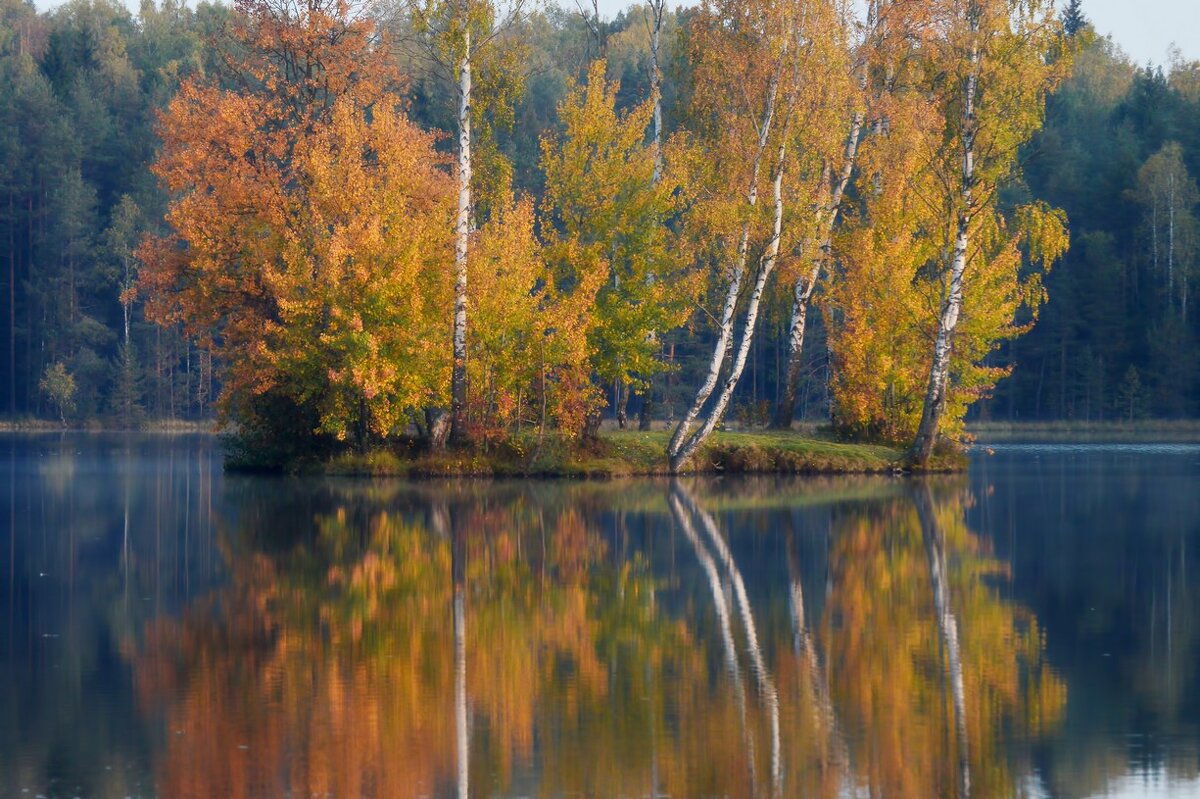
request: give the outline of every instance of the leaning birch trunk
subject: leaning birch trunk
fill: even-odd
[[[970,794],[970,775],[968,737],[962,657],[957,625],[951,601],[943,537],[939,527],[929,485],[914,486],[914,496],[926,549],[935,609],[942,645],[947,661],[946,666],[955,718],[959,780],[959,799],[967,799]]]
[[[464,41],[462,58],[459,65],[458,158],[458,201],[455,234],[455,276],[450,438],[453,443],[460,443],[465,439],[467,387],[466,361],[467,311],[467,268],[470,227],[471,185],[471,101],[472,81],[470,29],[464,18]]]
[[[673,488],[694,516],[700,519],[702,526],[712,543],[713,549],[731,579],[736,603],[738,607],[747,641],[747,647],[760,693],[767,708],[771,731],[771,767],[773,795],[778,797],[782,791],[782,762],[778,694],[761,651],[755,622],[742,575],[725,540],[721,535],[711,514],[701,509],[689,492],[677,484]]]
[[[831,192],[829,202],[820,221],[820,245],[813,257],[809,270],[797,279],[793,293],[793,304],[789,327],[787,367],[783,394],[778,404],[772,426],[777,429],[789,429],[793,421],[802,366],[803,345],[806,333],[808,311],[811,298],[818,283],[822,269],[828,261],[832,248],[832,233],[839,217],[841,204],[855,165],[865,117],[861,110],[853,113],[841,171]]]
[[[978,41],[981,11],[974,0],[968,8],[971,41],[960,138],[963,151],[957,215],[955,222],[955,240],[949,276],[949,285],[942,304],[929,381],[919,428],[909,453],[909,461],[923,467],[931,458],[945,407],[954,334],[959,319],[963,293],[963,276],[968,263],[974,174],[974,151],[976,127],[975,110],[979,65]]]
[[[761,260],[747,309],[742,335],[732,368],[713,407],[702,425],[688,436],[687,429],[695,419],[703,402],[699,399],[677,429],[668,452],[672,472],[678,473],[715,428],[723,416],[745,366],[755,331],[758,312],[765,287],[777,261],[782,231],[783,204],[782,185],[786,152],[786,137],[779,149],[773,182],[774,218],[772,237]],[[714,361],[715,370],[710,370],[710,379],[715,384],[722,363]],[[732,333],[732,317],[727,330],[723,328],[722,337]],[[744,229],[743,249],[749,232]],[[736,305],[736,294],[728,298]]]
[[[706,576],[712,596],[720,627],[727,668],[733,683],[736,704],[747,749],[752,785],[752,794],[756,797],[760,795],[753,733],[747,721],[745,692],[732,629],[731,619],[725,592],[717,567],[707,547],[700,539],[695,530],[690,511],[684,507],[684,502],[692,502],[688,496],[677,483],[673,483],[669,499],[669,505],[676,523],[690,543]]]
[[[698,444],[692,446],[685,457],[680,457],[684,443],[704,406],[717,384],[733,333],[734,317],[744,275],[749,245],[750,223],[748,219],[743,223],[722,311],[719,332],[707,374],[693,403],[675,429],[667,449],[673,472],[690,456]],[[751,210],[757,205],[759,175],[776,109],[776,103],[788,48],[785,42],[776,70],[771,79],[762,120],[758,126],[759,136],[751,171],[746,203]]]

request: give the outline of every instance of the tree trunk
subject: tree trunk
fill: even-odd
[[[466,350],[467,322],[467,266],[471,218],[471,103],[472,75],[470,31],[464,20],[464,50],[459,66],[458,159],[458,200],[455,237],[455,281],[450,441],[456,444],[462,443],[466,434],[465,414],[467,398]]]
[[[790,429],[794,418],[802,366],[803,343],[806,332],[808,305],[813,286],[809,281],[802,277],[796,280],[791,317],[789,325],[787,366],[784,381],[782,395],[776,407],[772,428],[784,430]]]
[[[426,430],[430,451],[439,452],[445,449],[450,429],[450,417],[443,409],[427,408],[425,412]]]
[[[794,417],[799,380],[802,369],[803,344],[805,338],[809,303],[832,249],[832,233],[839,217],[841,203],[853,173],[865,118],[862,111],[857,111],[852,115],[850,131],[847,138],[842,168],[830,193],[829,203],[823,212],[821,223],[821,243],[813,258],[809,272],[799,277],[794,288],[792,313],[789,326],[788,347],[788,364],[783,395],[777,406],[772,426],[777,429],[790,429]],[[866,73],[864,59],[860,67],[860,88],[865,90]]]
[[[15,230],[16,226],[13,193],[10,188],[8,200],[9,212],[9,240],[8,244],[9,266],[9,320],[9,412],[11,416],[16,416],[16,371],[15,318],[16,250]]]
[[[975,104],[979,67],[978,38],[981,12],[976,2],[971,2],[967,10],[970,26],[971,42],[960,139],[963,149],[959,205],[955,222],[956,233],[949,278],[949,285],[942,304],[929,381],[919,428],[909,454],[909,460],[920,467],[926,465],[931,458],[945,407],[954,334],[960,314],[963,291],[963,276],[968,262],[974,176]]]
[[[616,406],[616,419],[619,429],[623,430],[627,428],[628,417],[627,414],[630,390],[630,386],[624,381],[619,379],[617,383],[617,389],[618,393]]]
[[[650,72],[651,94],[653,101],[653,138],[654,166],[653,181],[655,185],[660,181],[663,169],[662,134],[663,121],[662,114],[661,75],[659,58],[660,46],[660,36],[665,10],[665,0],[649,0],[653,18],[651,32],[651,68]]]
[[[681,464],[691,455],[699,442],[689,448],[686,456],[680,457],[684,444],[704,405],[716,387],[733,333],[734,317],[744,275],[749,244],[750,224],[748,220],[743,224],[734,260],[731,277],[722,311],[719,332],[707,374],[692,405],[676,427],[668,447],[668,455],[672,463],[672,470],[677,471],[676,461]],[[776,71],[772,76],[762,120],[759,126],[759,138],[752,165],[746,203],[752,209],[757,205],[758,183],[762,160],[775,114],[777,98],[788,47],[786,41]]]
[[[754,287],[749,302],[741,338],[733,366],[714,405],[705,421],[700,428],[688,435],[689,419],[681,421],[668,450],[671,471],[678,473],[721,420],[743,371],[754,335],[760,303],[767,282],[777,261],[782,231],[783,203],[782,186],[786,148],[786,137],[779,149],[773,183],[774,217],[773,235],[760,262]],[[693,422],[700,409],[694,404],[689,416]],[[715,385],[717,373],[710,371],[710,378]],[[715,363],[718,373],[721,363]],[[729,325],[730,334],[732,330],[732,318]],[[736,304],[736,294],[732,299]]]

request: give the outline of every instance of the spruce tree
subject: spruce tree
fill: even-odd
[[[1067,4],[1062,15],[1062,22],[1064,31],[1068,37],[1074,37],[1089,24],[1082,11],[1082,0],[1068,0]]]

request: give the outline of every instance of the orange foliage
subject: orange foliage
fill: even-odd
[[[179,323],[225,364],[223,412],[245,418],[255,398],[276,391],[315,411],[322,431],[341,438],[367,427],[384,434],[406,421],[406,414],[440,400],[448,379],[448,327],[442,315],[450,290],[448,270],[451,191],[430,137],[410,122],[390,91],[397,78],[369,20],[353,15],[347,3],[319,0],[298,7],[283,0],[243,0],[228,52],[230,75],[197,77],[186,82],[159,121],[164,146],[153,170],[173,198],[167,217],[172,233],[146,239],[139,251],[148,316],[161,323]]]

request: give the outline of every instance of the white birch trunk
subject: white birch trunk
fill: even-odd
[[[1176,198],[1175,193],[1175,176],[1173,172],[1168,177],[1169,192],[1168,197],[1168,248],[1167,259],[1168,289],[1168,308],[1174,302],[1174,274]]]
[[[818,223],[820,246],[814,253],[810,269],[797,279],[793,292],[793,306],[789,323],[788,354],[784,393],[777,408],[773,426],[779,429],[790,429],[794,416],[800,375],[809,304],[832,248],[832,234],[840,214],[841,203],[853,173],[865,118],[863,111],[856,111],[852,117],[841,170],[830,194],[830,199]],[[865,61],[860,86],[865,89]]]
[[[968,8],[971,41],[960,137],[963,150],[957,215],[955,222],[955,239],[951,262],[949,278],[941,310],[929,381],[919,428],[910,452],[910,460],[919,465],[925,465],[931,457],[945,406],[954,333],[960,316],[963,291],[963,278],[968,260],[974,176],[974,151],[976,128],[975,107],[980,59],[978,45],[981,12],[976,2],[971,2]]]
[[[461,442],[465,434],[465,417],[467,393],[466,359],[467,355],[467,290],[468,280],[467,267],[469,240],[471,229],[471,97],[472,85],[471,40],[469,26],[464,25],[464,48],[459,67],[458,158],[458,202],[455,233],[455,280],[450,437],[453,442]]]
[[[724,414],[745,366],[755,331],[758,312],[765,287],[777,261],[782,231],[783,203],[782,185],[786,152],[786,138],[779,149],[772,187],[774,206],[773,235],[761,260],[747,309],[742,335],[732,368],[713,407],[702,425],[688,436],[684,426],[694,421],[708,395],[704,393],[704,401],[699,398],[677,429],[668,452],[672,472],[678,472],[715,428]],[[717,383],[721,364],[715,359],[707,382]],[[723,326],[722,334],[727,340],[732,334],[732,316],[726,330]],[[748,230],[744,230],[741,256],[744,262]],[[736,305],[736,293],[727,298],[727,306]],[[721,354],[724,361],[724,347]]]
[[[651,33],[651,65],[650,78],[653,103],[653,139],[654,165],[653,181],[656,186],[661,179],[663,167],[662,126],[663,128],[660,58],[660,36],[665,10],[665,0],[649,0],[653,19]]]
[[[958,796],[962,799],[970,796],[970,778],[969,751],[963,668],[957,623],[951,600],[943,538],[936,517],[936,512],[928,484],[914,487],[915,499],[926,549],[935,609],[942,645],[946,658],[946,668],[955,718],[959,782]]]
[[[750,222],[746,220],[742,228],[723,307],[718,336],[706,376],[692,405],[676,427],[668,446],[668,454],[673,472],[690,456],[694,445],[684,458],[679,457],[685,441],[701,411],[717,384],[733,333],[734,317],[744,275],[749,244]],[[785,41],[778,65],[769,85],[767,101],[759,128],[759,136],[751,173],[747,196],[747,204],[752,210],[757,204],[759,173],[775,114],[778,93],[789,44]]]

